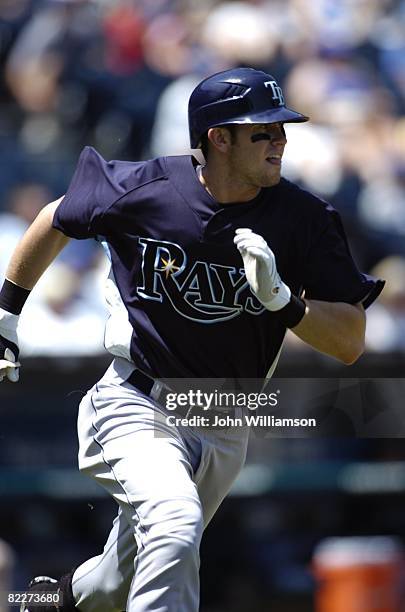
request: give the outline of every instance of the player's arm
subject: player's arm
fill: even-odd
[[[13,382],[18,381],[18,358],[19,354],[17,332],[18,319],[23,306],[30,292],[43,273],[70,239],[52,227],[54,213],[62,198],[44,207],[27,231],[13,253],[6,272],[6,278],[0,290],[0,382],[6,377]]]
[[[365,340],[366,316],[362,305],[352,305],[340,302],[334,303],[315,300],[305,300],[305,313],[301,320],[291,331],[301,339],[314,348],[334,357],[348,365],[352,364],[360,357],[364,350]]]
[[[14,251],[6,272],[6,278],[12,283],[28,290],[31,290],[44,272],[67,243],[70,239],[59,231],[53,228],[52,225],[54,214],[57,207],[63,198],[61,198],[44,207],[40,212],[32,224],[28,229]]]
[[[290,289],[281,279],[278,273],[274,254],[262,237],[248,229],[238,229],[234,241],[243,258],[246,277],[252,290],[259,300],[269,311],[279,312],[280,320],[299,337],[314,348],[335,358],[346,364],[350,364],[357,360],[364,350],[365,328],[365,314],[362,306],[339,302],[335,303],[315,300],[303,300],[292,295]]]

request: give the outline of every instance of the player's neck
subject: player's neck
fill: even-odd
[[[198,173],[199,180],[211,196],[221,204],[228,204],[240,202],[247,202],[254,199],[260,191],[259,187],[244,184],[229,173],[226,168],[214,168],[208,161]]]

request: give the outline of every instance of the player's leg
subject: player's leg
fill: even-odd
[[[211,436],[203,435],[202,440],[197,435],[183,432],[181,436],[171,438],[174,428],[166,429],[164,437],[177,450],[165,459],[166,442],[162,447],[162,452],[150,444],[156,439],[155,409],[150,410],[150,400],[146,398],[147,413],[142,416],[142,404],[134,411],[134,397],[132,391],[128,397],[121,387],[111,389],[111,381],[102,380],[98,386],[99,406],[84,401],[80,413],[79,429],[81,440],[81,467],[103,484],[111,479],[111,464],[108,468],[105,481],[106,459],[103,455],[99,440],[95,440],[95,427],[99,427],[98,433],[102,436],[112,432],[126,439],[128,427],[132,434],[139,430],[150,433],[146,436],[146,449],[142,451],[142,445],[136,442],[139,454],[128,467],[132,474],[146,474],[147,483],[159,483],[163,477],[165,486],[172,481],[171,468],[166,478],[165,470],[173,460],[175,473],[180,465],[181,479],[185,476],[185,485],[180,485],[180,498],[176,496],[176,491],[169,490],[168,498],[175,503],[172,509],[178,518],[172,517],[179,531],[183,529],[182,524],[187,523],[186,531],[192,532],[193,570],[194,581],[185,576],[193,601],[198,595],[198,545],[200,537],[201,508],[197,507],[201,498],[204,525],[206,525],[227,493],[244,460],[247,440],[246,430],[212,432]],[[86,562],[76,570],[73,579],[73,590],[78,607],[85,612],[117,612],[124,609],[127,591],[134,571],[133,559],[136,552],[132,508],[126,523],[127,512],[116,520],[103,553]],[[150,547],[142,556],[141,565],[137,564],[137,577],[134,581],[132,593],[136,600],[136,611],[150,609],[137,606],[141,596],[136,594],[151,580],[141,571],[149,554],[154,558],[153,551]],[[157,555],[160,560],[160,542],[164,543],[166,533],[151,529],[151,540],[157,547]],[[184,495],[194,477],[198,485],[198,494],[195,498],[195,486],[191,490],[191,498],[198,503],[184,501]],[[145,512],[150,522],[165,525],[158,512]],[[131,450],[127,453],[119,442],[114,458],[131,457]],[[162,467],[155,476],[148,474],[148,466],[157,462]],[[183,609],[177,605],[160,609],[179,611]],[[197,610],[185,600],[185,611]],[[156,508],[165,506],[164,500],[159,499]],[[153,499],[153,495],[146,491],[146,499]],[[113,413],[115,422],[112,427],[111,418]],[[147,460],[152,449],[152,459]],[[183,572],[178,573],[182,582]],[[167,545],[169,551],[175,547]],[[162,597],[166,597],[164,587]],[[112,481],[117,484],[115,475]]]
[[[204,523],[204,528],[208,525],[224,499],[228,494],[233,484],[245,462],[248,443],[249,431],[247,427],[231,427],[224,429],[213,429],[205,431],[202,440],[202,459],[194,478],[203,509]]]
[[[193,477],[193,467],[189,449],[175,429],[164,424],[165,417],[159,413],[151,400],[129,388],[104,380],[83,400],[80,412],[79,428],[82,440],[80,455],[81,468],[103,485],[119,504],[138,545],[134,577],[131,587],[127,610],[139,612],[154,609],[181,612],[198,610],[199,586],[199,547],[203,526],[202,509]],[[106,582],[91,585],[82,578],[85,563],[75,573],[73,580],[74,591],[78,608],[85,611],[118,609],[105,607],[115,599],[106,592]],[[115,560],[111,558],[111,567],[116,576],[120,560],[112,567]],[[115,576],[111,587],[116,590]],[[195,447],[199,446],[199,440],[195,439]]]
[[[197,485],[197,490],[202,506],[204,527],[207,525],[231,487],[244,462],[247,448],[248,432],[246,428],[231,428],[226,430],[205,431],[202,437],[185,430],[179,431],[183,441],[182,448],[186,447],[186,471],[194,473],[193,479]],[[73,589],[77,603],[86,612],[98,611],[108,600],[111,610],[117,611],[123,609],[130,580],[134,570],[133,561],[136,547],[133,530],[128,528],[123,514],[120,519],[116,521],[103,554],[87,562],[76,571],[73,582]],[[156,421],[148,423],[155,429]],[[90,451],[85,451],[84,455],[91,455]],[[82,463],[86,463],[86,458],[82,456]],[[166,429],[164,436],[168,438]],[[96,590],[99,597],[94,596]]]
[[[41,594],[53,592],[60,594],[59,601],[63,605],[42,606],[31,609],[28,605],[21,606],[21,612],[48,612],[57,609],[61,612],[72,612],[77,609],[89,611],[103,609],[107,612],[121,612],[125,610],[129,591],[134,572],[134,560],[136,553],[136,542],[131,528],[120,509],[117,516],[114,520],[112,528],[102,554],[90,559],[58,580],[48,576],[38,576],[31,581],[27,591]]]
[[[78,568],[73,575],[73,586],[71,583],[72,575],[68,576],[62,586],[70,607],[71,603],[70,593],[73,588],[74,599],[78,608],[84,612],[120,612],[125,609],[129,591],[134,572],[134,558],[136,554],[136,543],[131,526],[121,510],[115,520],[102,554],[87,561]],[[206,432],[199,445],[195,436],[185,435],[184,442],[195,474],[194,479],[196,483],[203,510],[204,527],[208,524],[221,502],[228,492],[244,461],[247,445],[247,431],[239,428]],[[46,590],[52,590],[46,582],[42,587]]]
[[[106,610],[113,612],[120,612],[126,609],[128,595],[134,572],[134,560],[137,548],[133,532],[127,520],[120,510],[114,520],[112,528],[107,541],[101,554],[88,560],[76,569],[71,580],[74,599],[78,608],[89,612],[100,609],[100,598]],[[92,595],[93,591],[97,592],[97,597]]]
[[[119,515],[114,521],[113,527],[102,554],[89,560],[76,570],[73,581],[73,592],[78,605],[88,612],[100,609],[100,599],[109,610],[119,612],[125,608],[134,569],[133,560],[136,553],[136,541],[125,517],[120,511]],[[192,463],[196,470],[195,479],[203,510],[204,527],[208,524],[232,485],[244,462],[247,444],[247,432],[240,429],[222,430],[205,433],[201,443],[202,449],[202,460],[200,461],[200,448],[195,446],[195,438],[184,435],[184,441],[190,455]],[[97,590],[99,598],[93,596],[94,585],[101,585]]]

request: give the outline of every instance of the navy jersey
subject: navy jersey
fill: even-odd
[[[275,254],[279,275],[296,296],[304,290],[308,299],[370,304],[381,290],[381,283],[359,272],[351,256],[338,214],[331,206],[283,178],[277,186],[262,189],[258,196],[249,202],[221,205],[202,187],[195,170],[196,160],[190,156],[165,157],[143,162],[106,161],[92,148],[86,147],[80,157],[76,171],[66,195],[56,211],[53,226],[68,236],[79,239],[96,237],[106,244],[111,260],[113,277],[126,310],[130,333],[130,359],[146,373],[158,378],[179,377],[264,377],[277,358],[286,331],[277,312],[268,312],[253,295],[245,278],[242,259],[233,242],[236,228],[246,227],[263,236]]]

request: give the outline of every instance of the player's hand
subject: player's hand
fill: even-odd
[[[242,256],[246,277],[253,292],[262,304],[270,311],[278,311],[289,303],[291,296],[291,292],[289,288],[281,279],[278,273],[274,254],[262,236],[254,233],[249,228],[241,228],[236,230],[234,242]]]
[[[18,361],[19,353],[17,333],[16,331],[19,317],[0,308],[0,383],[5,377],[12,382],[17,382],[19,379],[19,370],[20,364]]]

